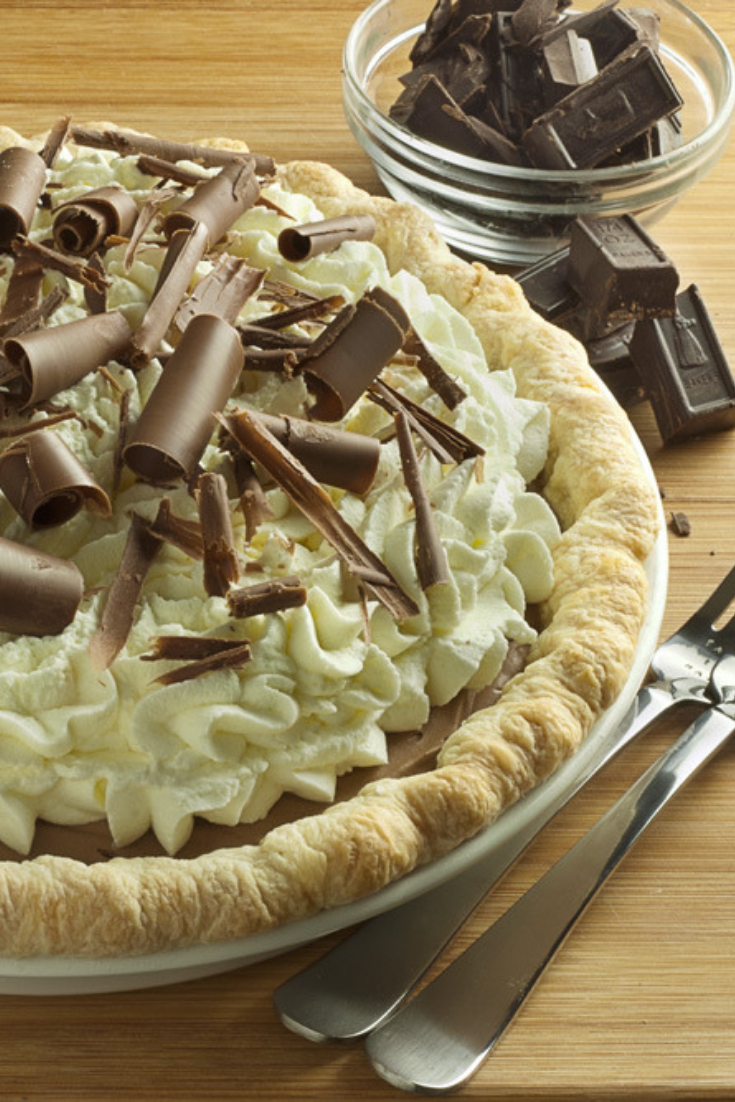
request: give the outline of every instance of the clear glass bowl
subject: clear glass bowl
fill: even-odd
[[[647,7],[659,14],[661,31],[660,55],[682,98],[683,144],[672,152],[629,165],[593,169],[545,170],[510,166],[462,155],[414,135],[389,117],[388,110],[402,89],[397,78],[410,69],[408,54],[432,6],[432,0],[374,0],[354,23],[346,42],[343,61],[343,94],[346,117],[353,132],[370,157],[385,188],[394,199],[411,201],[428,212],[449,244],[464,255],[507,266],[528,265],[564,244],[573,218],[631,213],[649,225],[664,215],[685,191],[707,174],[721,157],[731,132],[735,102],[735,65],[720,38],[699,16],[677,0],[623,0],[620,7]],[[571,12],[591,10],[600,0],[576,0]]]

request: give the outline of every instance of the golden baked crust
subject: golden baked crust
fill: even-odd
[[[0,865],[0,953],[7,955],[127,955],[243,937],[357,899],[431,861],[479,831],[572,754],[626,681],[647,605],[647,583],[643,564],[655,541],[658,513],[654,490],[644,477],[626,417],[599,384],[579,343],[534,315],[515,281],[455,258],[419,210],[362,192],[336,171],[319,163],[291,163],[278,168],[285,185],[310,197],[326,216],[364,209],[376,217],[376,237],[392,271],[402,266],[423,280],[430,291],[442,294],[474,324],[492,368],[512,368],[521,396],[547,402],[551,412],[551,442],[542,488],[565,532],[555,551],[555,587],[542,612],[544,625],[525,669],[510,682],[497,705],[473,716],[448,740],[434,772],[369,785],[356,797],[314,816],[273,829],[259,845],[221,850],[192,860],[158,857],[113,860],[89,866],[56,856]],[[0,148],[18,138],[3,129]]]

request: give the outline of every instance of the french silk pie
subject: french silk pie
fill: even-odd
[[[278,164],[229,140],[182,146],[104,124],[79,128],[62,119],[41,141],[0,130],[0,951],[7,955],[120,955],[246,936],[371,893],[468,839],[570,756],[626,681],[646,607],[645,560],[655,540],[658,512],[624,416],[597,380],[576,340],[537,317],[514,280],[454,257],[418,210],[366,194],[323,163]]]

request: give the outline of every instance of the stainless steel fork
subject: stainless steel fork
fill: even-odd
[[[735,566],[715,590],[679,630],[657,648],[650,665],[655,680],[641,688],[621,724],[608,733],[594,759],[576,776],[572,785],[550,801],[506,841],[447,883],[365,923],[325,956],[284,983],[273,995],[276,1009],[286,1027],[314,1041],[355,1040],[371,1032],[392,1013],[408,994],[477,904],[514,863],[540,831],[592,777],[663,714],[684,701],[712,702],[707,695],[711,670],[725,650],[735,648],[735,617],[718,631],[714,625],[735,598]]]
[[[416,997],[367,1038],[366,1047],[371,1063],[382,1077],[401,1089],[431,1094],[446,1094],[463,1086],[489,1054],[579,918],[641,834],[684,784],[718,752],[735,731],[735,655],[726,655],[713,667],[711,693],[718,702],[698,717],[676,742],[645,772],[592,828],[482,935]]]

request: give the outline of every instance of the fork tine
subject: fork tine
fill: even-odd
[[[713,625],[715,621],[735,598],[735,566],[733,566],[725,577],[695,613],[690,617],[685,626],[706,621],[709,626]],[[731,621],[723,631],[730,627]]]

